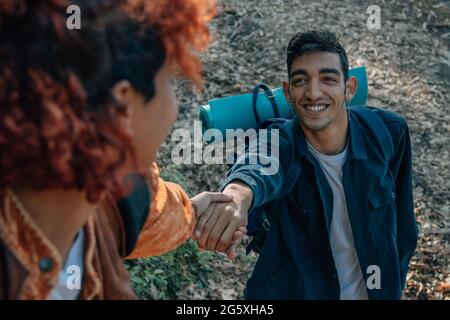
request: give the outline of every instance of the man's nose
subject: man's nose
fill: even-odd
[[[308,86],[305,94],[306,98],[307,98],[312,101],[315,101],[322,97],[322,92],[319,84],[315,81],[311,81]]]

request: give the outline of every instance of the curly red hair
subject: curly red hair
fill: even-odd
[[[102,32],[100,20],[110,12],[124,12],[141,22],[158,26],[166,51],[166,57],[178,65],[183,74],[199,85],[201,81],[201,62],[195,53],[205,49],[209,40],[209,34],[206,23],[214,13],[213,2],[206,0],[116,0],[91,0],[83,10],[83,28],[79,31],[71,31],[66,28],[66,9],[69,4],[67,0],[13,0],[0,2],[0,115],[0,189],[7,187],[43,190],[60,188],[85,190],[89,201],[96,202],[105,191],[117,192],[121,190],[121,177],[119,173],[129,157],[134,157],[130,134],[126,122],[125,109],[112,99],[108,85],[108,45]]]
[[[181,0],[159,1],[135,0],[127,0],[126,8],[131,15],[142,22],[148,22],[156,24],[160,30],[162,39],[166,49],[166,56],[178,66],[182,75],[190,79],[200,88],[202,81],[202,64],[197,54],[206,49],[210,41],[210,33],[207,24],[216,14],[216,0]]]

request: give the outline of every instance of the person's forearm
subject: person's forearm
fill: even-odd
[[[251,210],[275,199],[281,198],[285,193],[285,173],[289,171],[294,155],[288,136],[280,130],[278,134],[274,135],[270,129],[269,134],[266,140],[268,143],[267,150],[271,152],[262,152],[257,140],[250,142],[245,154],[241,155],[230,170],[225,181],[219,191],[223,191],[225,186],[229,184],[238,182],[244,184],[250,188],[252,200],[249,203]]]

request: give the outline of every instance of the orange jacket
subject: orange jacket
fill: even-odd
[[[108,196],[99,204],[98,208],[83,227],[85,234],[84,273],[80,299],[132,299],[136,298],[131,286],[128,273],[123,263],[123,258],[136,258],[158,255],[169,251],[184,243],[192,234],[195,223],[195,214],[187,195],[179,185],[163,181],[160,177],[157,165],[153,164],[151,170],[151,181],[150,181],[152,200],[149,216],[140,234],[134,250],[125,257],[125,236],[122,218],[112,197]],[[63,263],[59,253],[33,221],[10,188],[0,192],[0,299],[45,299],[56,284]]]

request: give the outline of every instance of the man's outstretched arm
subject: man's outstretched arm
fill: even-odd
[[[225,204],[218,203],[211,206],[199,220],[195,232],[199,247],[211,250],[224,251],[229,245],[234,231],[241,226],[246,226],[249,212],[254,208],[278,198],[284,195],[283,187],[285,179],[285,172],[289,167],[293,154],[288,138],[281,130],[269,132],[267,139],[268,145],[266,149],[272,152],[259,152],[261,149],[260,140],[253,139],[250,143],[246,153],[240,157],[230,171],[226,180],[221,189],[226,194],[233,195],[233,201]],[[255,159],[259,160],[252,165]],[[271,136],[276,132],[276,137]]]

